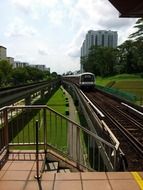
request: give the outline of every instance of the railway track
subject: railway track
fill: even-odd
[[[105,115],[104,119],[105,121],[108,125],[119,141],[120,143],[120,147],[121,149],[124,153],[128,163],[128,170],[131,171],[137,170],[139,171],[143,170],[143,118],[142,113],[136,111],[135,113],[131,112],[131,108],[126,105],[114,100],[99,92],[85,92],[85,94],[100,111]]]

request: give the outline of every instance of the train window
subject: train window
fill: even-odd
[[[81,78],[81,82],[85,82],[83,81],[87,82],[90,82],[94,80],[94,76],[90,75],[83,75]]]

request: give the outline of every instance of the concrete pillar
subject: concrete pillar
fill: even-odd
[[[30,95],[26,97],[25,100],[25,105],[31,105],[31,95]]]
[[[44,91],[45,92],[46,91],[42,90],[41,91],[41,99],[44,99],[45,97]]]

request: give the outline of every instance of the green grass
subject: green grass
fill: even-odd
[[[62,119],[61,118],[57,116],[52,114],[51,112],[49,116],[47,113],[47,118],[50,118],[47,123],[48,127],[47,129],[48,139],[47,139],[49,144],[53,145],[58,148],[63,150],[66,151],[67,145],[67,134],[68,124],[65,119],[60,120]]]
[[[12,128],[12,132],[13,134],[16,127],[17,126],[21,126],[21,130],[18,131],[20,132],[15,131],[15,135],[16,133],[18,134],[13,136],[15,136],[12,140],[12,142],[17,143],[28,142],[35,142],[35,128],[36,120],[38,120],[40,125],[39,132],[39,142],[43,142],[44,132],[43,127],[42,127],[44,122],[43,119],[43,110],[39,110],[34,114],[33,110],[30,112],[25,112],[24,115],[20,115],[16,118],[19,120],[12,120],[11,124]],[[67,123],[65,119],[60,119],[62,118],[53,112],[47,110],[46,112],[47,130],[47,140],[49,144],[53,145],[58,148],[63,149],[61,150],[66,151],[67,145],[67,127],[68,129]],[[55,111],[60,113],[64,115],[67,107],[66,106],[66,97],[61,88],[59,88],[55,94],[51,97],[47,103],[47,105]],[[30,149],[34,148],[32,146],[28,148]],[[22,146],[21,149],[25,149]],[[19,148],[19,147],[20,146],[16,147]]]
[[[49,143],[56,145],[58,149],[59,148],[65,150],[67,147],[67,128],[68,128],[66,120],[61,120],[58,116],[56,119],[54,115],[50,115],[49,118],[51,118],[51,121],[49,121],[50,128],[48,128],[48,133],[50,133],[49,138],[50,136]],[[51,108],[57,112],[63,115],[65,115],[65,111],[67,110],[66,103],[66,96],[63,91],[62,88],[59,88],[57,92],[50,98],[47,104],[47,106]]]
[[[143,81],[143,78],[140,77],[140,75],[128,74],[120,74],[122,75],[117,75],[110,77],[103,78],[99,77],[96,77],[96,84],[99,85],[104,86],[108,85],[109,82],[114,81],[118,82],[119,81],[129,81],[127,80],[131,81],[129,80],[136,81]]]
[[[60,113],[61,114],[65,115],[66,105],[65,107],[66,101],[66,97],[61,88],[59,88],[55,94],[51,97],[47,103],[47,106],[55,110],[55,111]]]
[[[142,79],[139,75],[121,74],[123,75],[118,75],[111,77],[104,78],[98,77],[97,76],[96,83],[96,84],[102,86],[107,87],[111,87],[111,88],[119,90],[128,94],[131,94],[131,96],[135,96],[136,98],[135,103],[140,104],[142,104],[143,98],[143,77]]]

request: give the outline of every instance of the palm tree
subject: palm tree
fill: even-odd
[[[128,37],[131,38],[132,38],[136,40],[143,40],[143,18],[141,18],[136,21],[136,25],[133,27],[138,29],[137,30],[137,31],[133,33]]]

